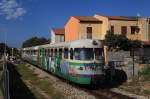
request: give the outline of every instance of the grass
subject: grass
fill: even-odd
[[[138,77],[134,77],[131,82],[127,82],[125,83],[121,86],[119,87],[122,89],[136,94],[141,95],[147,96],[150,95],[150,65],[148,65],[144,68],[142,68],[144,69],[140,72]]]
[[[141,75],[144,79],[142,80],[150,81],[150,65],[146,65],[148,66],[145,66],[145,69],[144,67],[141,73],[140,71],[140,77]]]
[[[51,99],[65,99],[65,97],[61,94],[63,93],[61,93],[57,90],[53,88],[52,84],[48,78],[45,78],[47,77],[40,79],[42,78],[39,78],[37,74],[36,74],[31,70],[29,68],[30,65],[23,64],[21,65],[17,65],[17,69],[19,73],[22,77],[22,79],[28,81],[33,85],[40,88],[41,90],[47,94],[53,98]],[[36,91],[32,89],[33,91],[33,93],[37,93]],[[37,99],[41,99],[43,98],[39,98]]]

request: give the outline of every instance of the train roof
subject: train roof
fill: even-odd
[[[69,42],[65,42],[55,43],[47,45],[41,46],[41,47],[56,48],[94,48],[103,47],[103,45],[101,41],[97,40],[85,39],[81,39],[83,40],[77,40]]]
[[[22,48],[22,50],[30,50],[28,49],[32,50],[30,49],[34,50],[38,50],[39,48],[39,46],[34,46],[32,47]]]
[[[70,48],[92,48],[90,47],[94,48],[103,47],[103,46],[102,42],[98,40],[86,39],[81,39],[83,40],[72,41],[69,45]]]
[[[77,40],[69,42],[64,42],[54,43],[42,45],[33,47],[23,48],[26,49],[34,49],[32,50],[36,49],[34,50],[41,48],[102,48],[103,47],[103,43],[99,40],[84,39],[80,40]]]

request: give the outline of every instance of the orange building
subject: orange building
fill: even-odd
[[[95,18],[96,17],[90,16],[71,16],[68,22],[66,23],[65,28],[65,41],[70,41],[82,39],[100,39],[102,34],[102,21]]]
[[[150,19],[145,17],[141,17],[133,16],[134,17],[126,16],[106,16],[97,15],[93,16],[96,17],[96,18],[103,21],[102,28],[103,33],[102,37],[104,40],[105,34],[108,32],[106,31],[110,31],[115,34],[124,35],[130,39],[133,40],[149,41],[150,41]]]
[[[150,18],[148,17],[140,17],[118,16],[109,16],[96,15],[92,16],[71,16],[65,25],[65,28],[63,29],[56,28],[52,29],[51,34],[52,43],[56,42],[69,41],[77,40],[82,39],[93,39],[104,40],[106,35],[108,31],[110,31],[115,34],[128,36],[127,37],[132,40],[139,40],[147,42],[150,42]]]

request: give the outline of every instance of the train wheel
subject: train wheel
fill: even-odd
[[[97,89],[98,87],[98,86],[97,82],[93,79],[91,79],[90,89]]]

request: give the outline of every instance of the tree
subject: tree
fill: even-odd
[[[5,51],[10,57],[12,54],[12,47],[10,47],[6,44],[4,43],[0,43],[0,58],[4,53]],[[13,48],[13,56],[17,56],[20,55],[20,54],[17,48]]]
[[[114,34],[110,32],[108,32],[105,36],[105,45],[107,45],[109,50],[117,49],[118,50],[125,50],[125,51],[129,50],[134,47],[134,48],[138,48],[141,47],[141,41],[137,40],[129,40],[126,36],[122,35]]]
[[[140,48],[142,44],[142,42],[138,40],[130,40],[130,47],[135,48]]]
[[[5,49],[7,54],[8,53],[11,52],[9,50],[9,46],[8,48],[7,44],[3,43],[0,43],[0,52],[1,54],[4,53]]]
[[[28,47],[40,45],[46,44],[51,42],[47,39],[43,37],[39,38],[37,37],[33,37],[31,38],[30,38],[23,42],[22,46],[23,48]]]
[[[108,47],[108,49],[114,49],[114,48],[116,45],[116,39],[114,34],[110,32],[108,32],[105,36],[105,45],[109,46]]]

